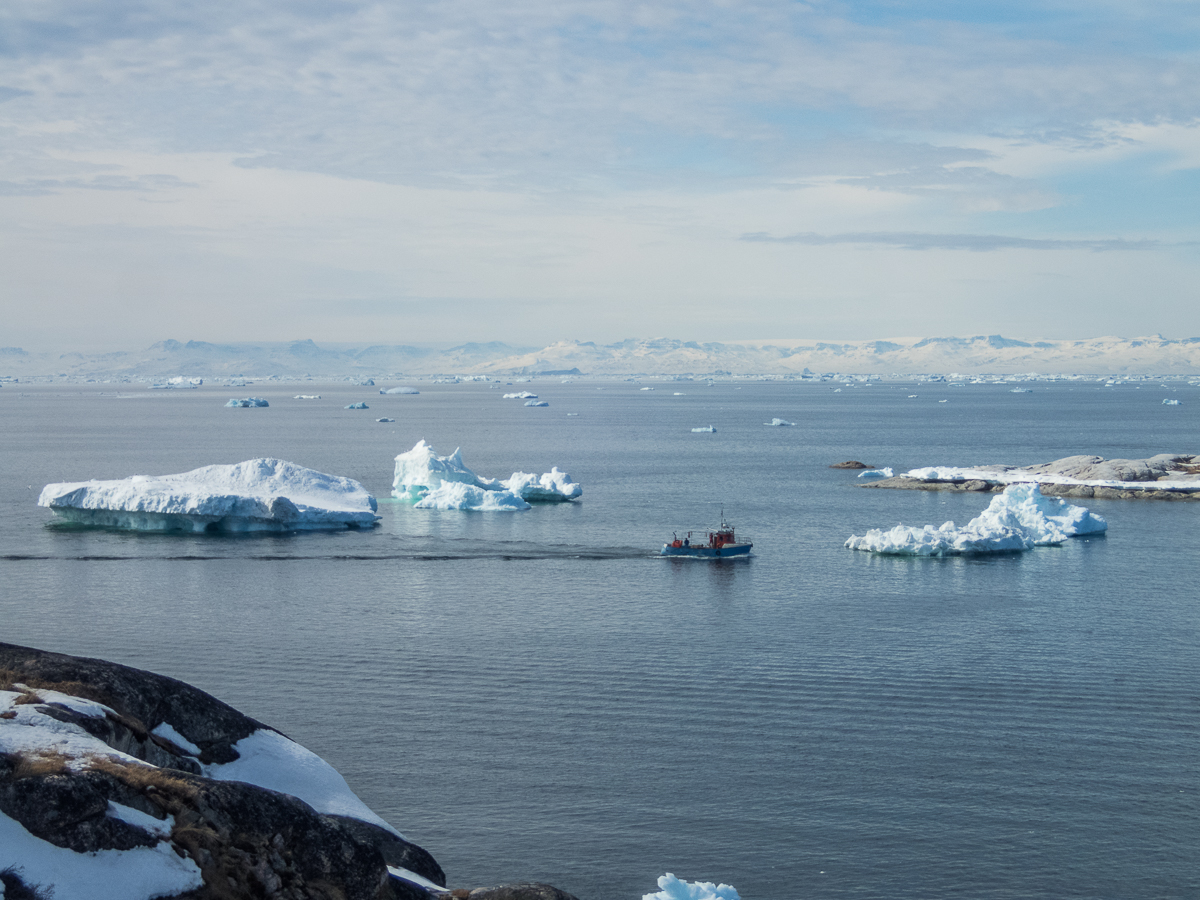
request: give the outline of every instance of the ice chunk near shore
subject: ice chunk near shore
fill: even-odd
[[[385,395],[416,395],[420,393],[417,389],[406,386],[400,386],[389,389],[381,389],[378,393]]]
[[[240,399],[232,398],[224,405],[228,408],[260,408],[269,406],[268,400],[261,398],[250,397]]]
[[[776,427],[788,427],[795,426],[793,422],[782,419],[782,418],[775,417],[769,422],[763,424]]]
[[[549,403],[546,401],[532,399],[525,402],[524,406],[529,407],[549,407]]]
[[[324,474],[284,460],[261,458],[230,465],[211,465],[180,474],[160,476],[135,476],[120,480],[49,484],[42,491],[37,505],[50,508],[60,517],[74,523],[142,531],[225,532],[278,531],[370,527],[376,522],[377,502],[360,483],[352,479]]]
[[[710,425],[708,426],[693,428],[691,430],[692,433],[716,433],[716,428]]]
[[[448,456],[440,456],[422,439],[411,450],[396,456],[393,495],[420,508],[491,510],[521,510],[530,508],[526,501],[574,500],[582,495],[582,486],[571,481],[570,475],[553,467],[551,472],[540,475],[517,472],[509,479],[502,481],[480,476],[463,464],[460,447]],[[458,490],[454,485],[466,486],[476,490]]]
[[[710,882],[687,882],[679,879],[669,872],[657,879],[659,892],[643,895],[642,900],[740,900],[739,894],[733,886],[725,884],[714,884]]]
[[[936,556],[1022,551],[1038,546],[1060,544],[1072,536],[1107,531],[1107,521],[1083,507],[1071,506],[1061,499],[1043,496],[1035,483],[1012,484],[1001,494],[995,495],[986,510],[960,529],[951,520],[938,527],[929,525],[919,528],[899,525],[889,530],[873,529],[862,536],[853,535],[844,543],[847,548],[891,555]]]
[[[859,479],[876,480],[895,477],[892,467],[885,467],[877,469],[870,469],[863,471],[857,476]]]

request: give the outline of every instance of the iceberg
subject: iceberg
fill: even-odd
[[[416,395],[420,393],[417,389],[406,386],[399,386],[394,388],[378,391],[382,395]]]
[[[369,409],[368,405],[364,402],[359,402],[350,404],[345,406],[344,409],[353,410],[364,410]]]
[[[240,399],[232,398],[224,405],[228,408],[254,408],[269,407],[268,400],[261,398],[249,397]]]
[[[321,399],[321,395],[317,394],[312,395],[306,394],[299,395],[295,395],[293,399],[300,400],[317,400]]]
[[[775,417],[769,422],[763,424],[765,425],[779,427],[788,427],[795,426],[793,422],[785,420],[781,418]]]
[[[525,400],[532,399],[537,399],[538,395],[527,391],[520,391],[522,392],[511,393],[507,393],[503,395],[502,399],[521,399]]]
[[[866,470],[860,473],[857,477],[861,479],[872,480],[876,480],[895,477],[892,467],[885,467],[883,468]]]
[[[693,428],[691,430],[692,433],[716,433],[716,428],[710,425],[708,426]]]
[[[659,877],[657,881],[660,890],[655,893],[643,895],[642,900],[740,900],[739,894],[733,886],[725,884],[714,884],[710,882],[690,882],[682,881],[672,874],[668,873]]]
[[[582,486],[571,481],[571,476],[553,467],[551,472],[539,475],[517,472],[505,482],[480,476],[463,463],[459,447],[449,456],[439,456],[434,449],[422,439],[411,450],[396,456],[392,496],[412,503],[418,508],[489,510],[522,510],[530,508],[528,502],[567,501],[576,499],[582,495]]]
[[[1180,401],[1176,399],[1164,399],[1162,402],[1163,405],[1174,406],[1180,406]]]
[[[527,407],[548,407],[549,403],[546,401],[533,399],[526,401],[524,405]]]
[[[927,525],[920,528],[898,525],[890,530],[872,529],[862,536],[852,535],[845,543],[846,548],[890,555],[925,556],[941,556],[1023,551],[1034,547],[1060,544],[1073,536],[1107,531],[1107,521],[1083,507],[1072,506],[1059,498],[1043,496],[1035,483],[1012,484],[1001,494],[995,495],[986,510],[960,529],[951,520],[938,527]]]
[[[376,422],[381,423],[391,423],[397,421],[393,418],[389,417],[381,417],[376,419]]]
[[[376,521],[377,502],[357,480],[329,475],[279,459],[259,458],[232,465],[211,465],[180,474],[160,476],[135,476],[120,480],[48,484],[37,501],[70,523],[151,532],[224,532],[279,531],[372,527]]]

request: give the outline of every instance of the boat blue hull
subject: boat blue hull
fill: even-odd
[[[748,556],[753,545],[749,543],[743,544],[727,544],[719,548],[703,546],[675,547],[669,544],[663,546],[660,555],[671,557],[685,557],[711,559],[723,559]]]

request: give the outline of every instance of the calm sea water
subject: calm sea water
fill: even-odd
[[[1168,898],[1200,894],[1200,504],[1093,501],[1110,523],[1109,534],[1015,556],[929,560],[872,557],[842,549],[846,536],[871,527],[967,520],[987,505],[987,496],[856,489],[854,473],[826,468],[848,457],[899,469],[928,464],[1033,463],[1078,453],[1133,457],[1200,450],[1200,389],[1057,384],[1014,395],[1005,386],[819,385],[573,383],[532,385],[551,407],[531,410],[483,385],[422,385],[420,396],[381,397],[371,388],[256,385],[172,393],[99,386],[4,386],[0,393],[0,636],[8,641],[118,661],[185,679],[288,734],[334,763],[365,802],[440,859],[454,887],[544,879],[588,900],[638,900],[662,873],[735,884],[744,900],[819,898]],[[45,482],[172,472],[269,455],[360,480],[382,500],[390,491],[392,458],[422,437],[488,476],[563,467],[586,487],[583,502],[512,514],[421,511],[383,501],[376,531],[260,537],[152,536],[54,528],[34,501]],[[755,544],[754,559],[715,564],[654,558],[670,532],[716,523],[721,509]],[[270,399],[269,409],[224,409],[224,400],[249,393]],[[763,427],[775,415],[797,422],[794,428]],[[322,401],[294,401],[291,395],[320,391]],[[363,399],[369,412],[341,408]]]

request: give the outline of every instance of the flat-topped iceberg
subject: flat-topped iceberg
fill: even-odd
[[[714,426],[708,425],[710,426],[696,427],[691,429],[691,433],[716,433],[716,430]]]
[[[894,477],[894,471],[890,466],[876,469],[868,469],[859,473],[858,479],[876,480]]]
[[[223,532],[278,531],[371,527],[376,521],[377,502],[360,483],[348,478],[329,475],[279,459],[259,458],[232,465],[211,465],[180,474],[160,476],[134,476],[120,480],[49,484],[43,490],[37,502],[71,523],[144,531]]]
[[[417,395],[421,392],[414,388],[407,386],[398,386],[386,390],[382,389],[378,392],[382,395]]]
[[[224,405],[229,408],[256,408],[269,407],[267,399],[252,397],[238,399],[233,397]]]
[[[412,449],[395,457],[393,496],[412,503],[418,508],[513,511],[531,508],[527,501],[540,502],[569,501],[582,496],[582,487],[572,481],[570,475],[554,467],[551,472],[539,475],[517,472],[503,481],[480,476],[463,463],[459,447],[449,456],[439,456],[431,446],[421,439]]]
[[[862,536],[853,535],[844,543],[847,548],[891,555],[940,556],[1022,551],[1038,546],[1060,544],[1072,536],[1107,531],[1107,521],[1083,507],[1073,506],[1058,498],[1043,496],[1036,484],[1013,484],[994,497],[987,509],[960,529],[951,520],[938,527],[927,525],[921,528],[899,525],[889,530],[873,529]]]
[[[546,401],[533,399],[526,401],[524,405],[527,407],[548,407],[549,403]]]

